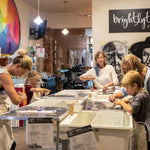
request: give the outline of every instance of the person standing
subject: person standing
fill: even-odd
[[[94,81],[94,82],[97,87],[98,88],[102,88],[102,89],[104,93],[109,89],[107,88],[111,88],[113,90],[115,85],[119,84],[119,81],[116,73],[113,67],[114,66],[108,65],[107,64],[107,55],[102,51],[98,51],[95,55],[94,59],[96,64],[96,66],[89,70],[84,74],[79,77],[79,79],[83,81],[90,80]]]
[[[21,49],[20,49],[16,51],[12,58],[12,61],[5,67],[1,67],[0,70],[0,108],[2,112],[6,112],[7,110],[6,102],[8,97],[10,97],[9,98],[13,104],[17,105],[27,99],[26,95],[25,93],[17,92],[16,91],[14,87],[13,81],[11,76],[21,76],[31,70],[33,66],[32,61],[30,57],[26,55],[26,51]],[[0,149],[3,150],[14,150],[16,145],[13,135],[11,123],[9,120],[0,120]]]
[[[149,95],[147,91],[145,90],[143,90],[143,81],[142,77],[139,72],[135,71],[128,71],[124,76],[121,83],[126,89],[127,93],[134,97],[130,100],[118,100],[114,102],[114,105],[121,105],[125,111],[126,111],[131,114],[132,114],[133,118],[133,129],[130,134],[130,150],[147,150],[147,138],[146,134],[145,123],[147,116],[148,112],[149,100]]]

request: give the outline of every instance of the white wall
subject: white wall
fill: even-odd
[[[20,30],[21,32],[21,36],[20,47],[27,49],[28,46],[31,46],[36,44],[36,41],[32,41],[28,39],[29,33],[29,29],[32,25],[33,27],[33,21],[37,15],[37,10],[36,10],[27,4],[22,0],[13,0],[15,1],[19,16],[20,20],[20,24],[21,28]],[[65,25],[66,25],[67,28],[87,28],[92,26],[92,20],[87,17],[84,17],[80,16],[70,13],[65,16],[67,16],[67,20]],[[44,12],[40,12],[40,15],[43,20],[47,19],[47,27],[58,29],[59,28],[64,28],[64,14],[62,13],[51,14],[47,14]],[[41,42],[39,41],[37,42],[39,43]]]
[[[20,20],[20,35],[21,33],[20,47],[26,48],[28,44],[26,43],[28,43],[29,23],[29,17],[30,11],[29,11],[30,9],[28,5],[27,5],[23,2],[21,1],[23,0],[15,0],[16,5],[18,12]]]
[[[150,36],[149,32],[145,32],[139,33],[141,32],[133,33],[109,33],[109,10],[114,9],[136,9],[149,8],[150,6],[150,1],[148,0],[123,0],[93,0],[92,3],[92,19],[93,41],[93,51],[94,53],[102,47],[102,46],[111,41],[118,41],[125,42],[129,48],[133,43],[145,40],[147,36]]]
[[[67,21],[64,21],[64,13],[56,13],[54,14],[50,14],[47,16],[48,26],[54,29],[63,28],[64,28],[64,26],[68,28],[87,28],[92,27],[92,19],[91,19],[86,16],[85,17],[76,15],[76,14],[71,13],[67,13],[66,15],[66,19],[65,20]]]

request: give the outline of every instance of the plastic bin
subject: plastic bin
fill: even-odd
[[[133,128],[132,123],[132,116],[122,110],[100,110],[96,115],[91,124],[91,126],[95,129],[99,129],[95,131],[95,134],[98,140],[99,144],[99,149],[106,150],[111,150],[109,149],[116,150],[114,149],[123,150],[128,150],[129,140],[129,133],[132,129]]]
[[[98,111],[83,111],[85,110],[82,111],[78,113],[74,113],[73,116],[70,116],[70,115],[65,118],[60,124],[60,138],[64,140],[64,139],[68,139],[67,132],[68,131],[78,127],[82,127],[88,125],[90,125],[97,112]]]

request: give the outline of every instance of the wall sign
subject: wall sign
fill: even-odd
[[[129,32],[150,32],[150,9],[124,9],[120,10],[109,10],[109,33]]]

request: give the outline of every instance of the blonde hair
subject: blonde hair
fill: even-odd
[[[104,65],[108,64],[107,63],[107,56],[105,52],[103,51],[97,51],[94,57],[95,63],[99,68],[99,64],[97,63],[97,59],[100,54],[102,54],[102,55],[104,58]]]
[[[20,49],[16,51],[12,57],[12,63],[15,64],[21,64],[21,68],[26,69],[30,71],[32,70],[33,66],[33,65],[32,61],[30,57],[26,55],[26,51],[22,49]]]
[[[33,78],[38,75],[40,76],[40,75],[37,71],[33,70],[29,72],[28,71],[26,82],[25,80],[25,85],[28,84],[28,80],[31,78]]]
[[[144,68],[144,64],[141,63],[139,59],[139,58],[132,54],[127,54],[129,55],[124,56],[121,62],[121,72],[123,76],[126,74],[126,73],[123,68],[123,65],[128,64],[130,65],[131,69],[131,70],[135,70],[141,74],[142,76],[142,69]]]
[[[121,84],[125,87],[131,86],[132,88],[135,82],[136,83],[138,88],[144,87],[143,86],[143,82],[142,77],[140,73],[136,71],[130,71],[126,73],[123,78],[121,83],[123,83]]]

